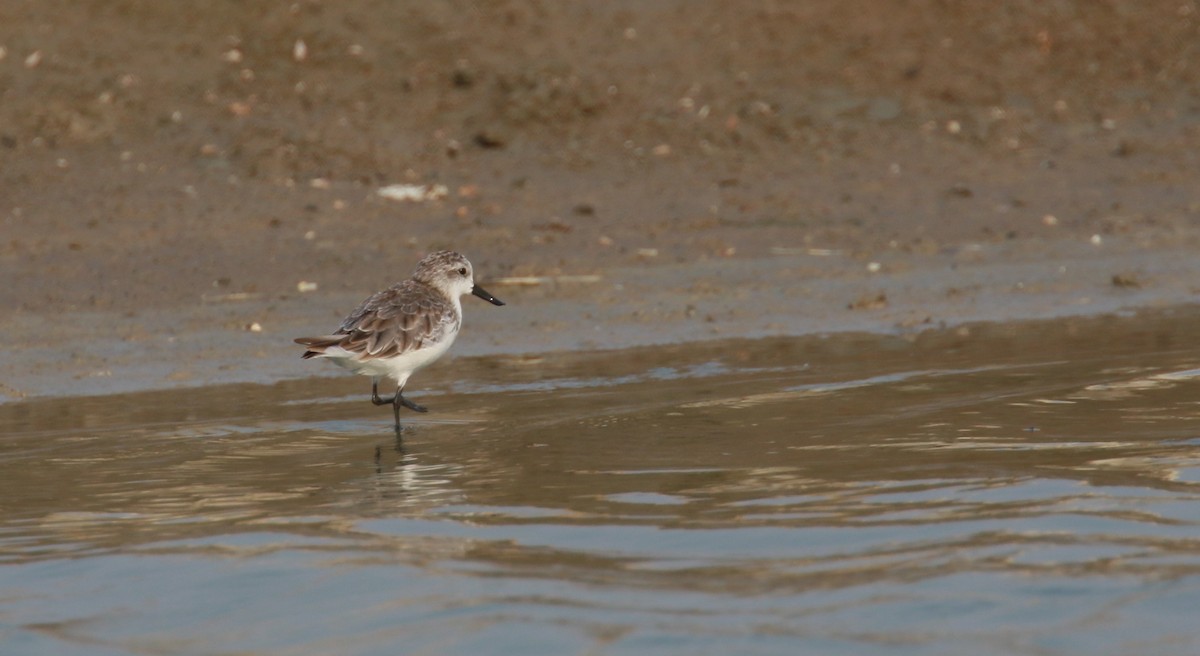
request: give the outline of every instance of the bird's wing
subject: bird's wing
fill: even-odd
[[[364,302],[344,320],[338,331],[341,338],[336,345],[361,356],[390,357],[421,349],[439,341],[458,326],[459,319],[453,305],[442,295],[427,286],[410,280],[375,294]]]

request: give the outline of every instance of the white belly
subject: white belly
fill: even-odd
[[[328,348],[320,357],[328,358],[336,364],[357,374],[371,376],[377,378],[386,376],[396,380],[399,386],[403,386],[411,374],[440,358],[453,344],[456,334],[451,332],[444,340],[431,346],[388,358],[364,358],[360,355],[335,347]]]

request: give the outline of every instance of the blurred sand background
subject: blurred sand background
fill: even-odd
[[[490,290],[511,304],[501,309],[471,302],[456,354],[505,354],[843,330],[912,332],[970,321],[1062,316],[1189,303],[1200,286],[1194,254],[1200,245],[1200,5],[1193,1],[735,2],[208,2],[0,0],[0,327],[7,336],[0,399],[331,374],[300,363],[290,337],[329,330],[361,297],[407,275],[421,254],[444,247],[465,252]],[[419,200],[389,200],[377,192],[397,183],[428,192]]]

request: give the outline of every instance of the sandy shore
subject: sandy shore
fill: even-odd
[[[1119,239],[1102,244],[1053,242],[1022,246],[1020,256],[1003,247],[968,247],[959,252],[921,259],[892,258],[866,264],[838,253],[789,253],[767,258],[711,260],[699,263],[609,269],[586,277],[565,276],[509,285],[501,279],[490,289],[509,303],[503,309],[466,299],[466,325],[453,356],[525,356],[571,350],[614,349],[694,341],[855,331],[916,336],[925,331],[961,326],[969,337],[969,323],[1058,318],[1171,307],[1194,297],[1200,266],[1191,250],[1158,248],[1151,253]],[[191,307],[150,308],[133,314],[107,311],[73,312],[70,321],[48,323],[42,315],[21,313],[7,317],[0,325],[22,348],[7,353],[6,382],[0,393],[9,400],[50,395],[100,394],[237,382],[268,383],[283,379],[317,375],[345,375],[340,369],[301,359],[291,337],[330,328],[361,299],[361,294],[312,292],[267,299],[260,295],[217,296]],[[1137,273],[1114,281],[1111,272],[1129,270],[1136,263]]]
[[[117,392],[154,387],[269,380],[337,372],[297,360],[289,338],[329,328],[366,294],[406,275],[421,254],[441,247],[462,250],[509,307],[470,305],[456,356],[620,347],[711,339],[853,330],[915,333],[930,327],[1175,305],[1194,301],[1200,222],[1200,70],[1194,65],[1200,25],[1195,4],[1108,3],[1103,8],[1024,2],[947,7],[931,2],[772,7],[747,12],[740,3],[529,4],[249,3],[195,10],[133,0],[83,3],[68,15],[37,2],[0,6],[0,273],[0,326],[9,340],[0,377],[0,399]],[[398,183],[422,192],[416,200],[393,200],[378,192]]]

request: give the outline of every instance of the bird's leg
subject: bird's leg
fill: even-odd
[[[403,386],[399,386],[396,392],[393,396],[386,398],[381,398],[378,394],[378,379],[373,379],[371,400],[374,405],[378,406],[387,404],[391,404],[393,407],[395,422],[395,427],[398,432],[402,429],[400,418],[400,407],[402,406],[419,413],[423,413],[427,412],[427,408],[402,397]]]
[[[384,399],[379,397],[377,390],[378,380],[377,378],[373,378],[371,402],[377,406],[393,403],[394,405],[395,396]]]
[[[403,387],[402,386],[398,388],[394,398],[393,405],[396,407],[398,415],[398,407],[401,405],[416,412],[423,413],[428,411],[426,407],[417,404],[407,399],[402,396]]]
[[[400,396],[400,390],[398,389],[396,394],[386,399],[379,397],[377,389],[378,383],[378,378],[373,378],[371,402],[377,406],[391,404],[393,407],[395,422],[394,428],[397,434],[397,439],[399,439],[402,428],[399,415],[399,406],[397,403],[397,399],[404,401]]]

